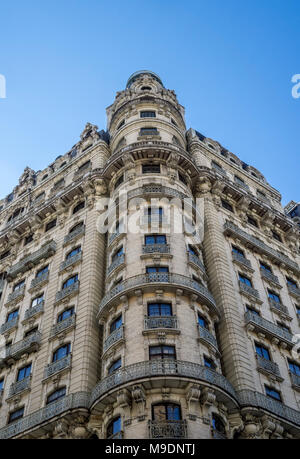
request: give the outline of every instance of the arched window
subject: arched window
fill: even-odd
[[[66,259],[67,260],[68,260],[74,256],[80,253],[81,251],[81,246],[79,246],[73,249],[67,254]]]
[[[181,409],[180,405],[175,404],[171,403],[160,403],[152,406],[152,420],[157,422],[174,421],[180,421],[181,419]]]
[[[69,355],[71,350],[71,344],[69,343],[66,344],[58,348],[53,354],[52,362],[55,362],[60,360]]]
[[[122,438],[121,425],[121,418],[122,417],[118,416],[109,423],[107,427],[107,439],[120,438]]]
[[[108,375],[110,375],[116,371],[121,367],[122,363],[122,361],[120,357],[119,359],[113,362],[108,369]]]
[[[73,215],[81,210],[85,207],[85,201],[82,201],[76,205],[73,210]]]
[[[213,413],[212,416],[212,425],[214,436],[221,437],[225,438],[226,434],[225,426],[224,423],[221,418],[217,414]]]
[[[150,91],[153,89],[149,86],[145,86],[141,87],[141,90],[146,91],[146,90]]]
[[[63,290],[72,285],[78,281],[78,274],[75,274],[64,282],[62,288]]]
[[[78,230],[83,227],[83,222],[81,222],[75,225],[75,226],[70,229],[69,234],[70,234]]]
[[[61,398],[65,397],[66,393],[66,387],[62,387],[62,388],[56,390],[50,394],[47,398],[46,405],[47,403],[47,405],[56,401],[60,399]]]

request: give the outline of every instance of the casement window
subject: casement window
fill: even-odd
[[[31,308],[32,307],[36,306],[44,301],[44,294],[42,294],[32,300],[31,304]]]
[[[280,392],[266,385],[265,386],[266,395],[271,398],[280,402],[282,401],[281,395]]]
[[[112,263],[118,259],[118,257],[122,256],[124,253],[124,251],[123,246],[121,247],[112,255],[112,260],[111,258]]]
[[[26,378],[30,376],[32,367],[32,364],[30,364],[25,366],[20,369],[19,370],[17,376],[17,381],[21,381]]]
[[[63,388],[58,389],[47,397],[46,405],[50,404],[64,397],[65,397],[66,393],[66,387],[61,387]]]
[[[124,175],[122,175],[116,180],[115,184],[114,189],[117,189],[124,181]]]
[[[73,215],[75,214],[84,208],[85,208],[85,201],[82,201],[76,205],[73,210]]]
[[[77,274],[73,276],[68,279],[63,283],[62,290],[67,288],[68,287],[72,285],[78,281],[78,274]]]
[[[232,252],[235,253],[240,256],[244,258],[245,258],[244,251],[239,248],[238,247],[233,245],[232,248]]]
[[[156,273],[160,273],[162,272],[167,273],[169,272],[169,268],[167,267],[157,266],[154,266],[150,267],[146,267],[146,272],[147,274]]]
[[[250,287],[252,287],[252,281],[248,278],[241,274],[239,274],[239,281],[249,286]]]
[[[113,332],[121,327],[123,323],[122,322],[122,315],[121,315],[117,318],[111,323],[109,331],[110,331],[110,334],[113,333]]]
[[[53,220],[48,223],[47,224],[45,228],[45,232],[47,232],[55,227],[57,222],[57,219],[55,219]]]
[[[224,200],[221,200],[222,207],[227,210],[233,213],[234,213],[234,210],[231,204]]]
[[[281,304],[279,303],[281,303],[281,299],[280,299],[279,295],[278,295],[272,291],[271,292],[268,288],[268,297],[277,303]]]
[[[160,404],[153,405],[152,408],[152,418],[153,420],[158,422],[171,421],[180,421],[181,419],[181,409],[180,405],[175,404],[171,403],[158,403]]]
[[[149,349],[149,356],[150,360],[161,359],[175,360],[176,359],[176,355],[175,346],[160,345],[158,346],[150,346]]]
[[[110,375],[116,371],[120,368],[121,368],[122,364],[122,362],[121,358],[112,363],[108,369],[108,375]]]
[[[271,359],[269,351],[267,348],[257,343],[255,343],[255,346],[256,354],[265,359],[271,361]]]
[[[155,118],[156,116],[156,112],[154,111],[141,111],[140,113],[140,117],[143,118]]]
[[[49,272],[49,265],[46,266],[38,271],[36,275],[36,278],[38,278]]]
[[[207,321],[202,315],[198,314],[197,319],[198,325],[202,327],[202,328],[209,329],[208,323]]]
[[[160,168],[160,164],[143,164],[142,167],[142,173],[144,174],[151,173],[155,173],[159,174],[161,172]]]
[[[121,432],[121,418],[120,416],[114,419],[108,424],[106,432],[107,432],[107,439],[113,438],[118,434]]]
[[[81,251],[81,246],[78,247],[69,252],[66,257],[66,260],[68,260],[74,256],[80,253]]]
[[[148,235],[146,236],[145,237],[145,245],[163,244],[165,244],[167,243],[165,235]]]
[[[8,424],[12,423],[20,419],[24,416],[24,407],[23,407],[14,411],[9,414]]]
[[[266,264],[260,261],[260,266],[261,270],[266,271],[272,274],[272,270],[269,265]]]
[[[68,318],[74,315],[75,311],[74,307],[72,307],[67,309],[58,315],[57,320],[58,323],[63,321]]]
[[[70,354],[71,348],[71,344],[69,343],[58,348],[53,354],[52,363],[53,361],[53,363],[62,359]]]
[[[214,361],[211,358],[204,356],[204,366],[213,370],[217,369],[216,368],[216,365]]]
[[[297,281],[295,281],[292,279],[288,277],[285,279],[287,280],[287,284],[292,287],[294,288],[298,288],[298,286],[296,282]]]
[[[17,309],[11,312],[7,315],[7,321],[5,322],[9,322],[19,315],[19,310]]]
[[[24,288],[25,282],[25,280],[23,280],[14,285],[13,291],[15,291],[20,290],[23,286]]]
[[[300,376],[300,365],[290,360],[288,360],[288,363],[290,372],[296,375]]]
[[[249,224],[255,227],[258,227],[258,224],[256,220],[250,216],[247,216],[247,220]]]
[[[170,303],[162,303],[158,302],[160,303],[149,303],[148,306],[148,316],[151,317],[161,317],[172,316],[172,304]]]

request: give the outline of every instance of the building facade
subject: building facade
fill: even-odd
[[[300,317],[299,227],[282,207],[280,194],[268,184],[263,175],[216,142],[193,129],[186,130],[184,111],[174,92],[165,88],[160,78],[151,71],[140,71],[131,76],[124,91],[118,92],[114,102],[107,110],[108,126],[105,132],[88,123],[75,146],[42,171],[36,172],[27,167],[14,190],[0,202],[1,221],[0,234],[0,438],[152,438],[227,439],[250,438],[300,438],[300,359],[297,351]]]

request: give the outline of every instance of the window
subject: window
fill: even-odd
[[[145,216],[148,216],[148,219],[151,223],[151,218],[157,216],[160,222],[163,216],[163,208],[161,207],[147,207],[149,208],[145,208],[144,211]]]
[[[260,313],[256,310],[248,305],[246,305],[246,309],[247,313],[248,311],[259,316],[260,316]]]
[[[112,255],[112,260],[111,258],[112,263],[118,259],[118,257],[122,256],[124,253],[124,251],[123,246],[121,247]]]
[[[18,308],[17,310],[15,310],[11,312],[7,315],[7,322],[11,321],[12,320],[16,317],[18,317],[19,312]]]
[[[66,259],[67,260],[71,258],[81,252],[81,246],[80,246],[76,248],[71,251],[67,254]]]
[[[71,229],[69,233],[70,234],[71,234],[76,231],[83,227],[84,223],[83,225],[83,222],[81,222],[79,223],[72,228]]]
[[[48,396],[47,399],[46,403],[47,405],[56,401],[62,398],[66,395],[66,387],[64,387],[57,390]]]
[[[124,181],[124,175],[122,175],[116,180],[114,189],[117,189]]]
[[[161,317],[172,316],[172,305],[169,303],[149,303],[148,306],[148,316],[151,317]]]
[[[22,289],[22,286],[23,288],[25,284],[25,280],[23,280],[14,285],[13,291],[18,291],[16,290]]]
[[[80,171],[84,171],[86,169],[91,165],[91,161],[90,160],[88,161],[83,164],[78,168],[78,172]]]
[[[300,306],[296,306],[296,312],[299,319],[300,319]]]
[[[66,280],[63,284],[62,289],[64,289],[72,285],[78,281],[78,274],[75,275]]]
[[[281,299],[280,299],[279,295],[278,295],[272,291],[271,292],[268,288],[268,297],[277,303],[281,303]]]
[[[242,179],[238,176],[234,176],[234,179],[236,183],[243,185],[245,185],[245,183],[243,179]]]
[[[42,294],[32,300],[31,304],[31,308],[32,307],[36,306],[44,301],[44,294]]]
[[[277,322],[278,327],[279,327],[287,332],[291,333],[291,332],[290,328],[283,323],[279,322]]]
[[[151,267],[146,267],[146,273],[148,274],[160,272],[168,273],[169,272],[169,268],[167,267],[158,266],[155,266]]]
[[[197,318],[198,320],[198,325],[202,327],[203,328],[207,329],[209,328],[207,320],[201,315],[199,313]]]
[[[123,126],[125,125],[125,119],[121,121],[118,126],[117,129],[118,130]]]
[[[225,209],[231,212],[234,212],[233,208],[227,201],[223,200],[221,200],[222,206]]]
[[[193,246],[189,244],[188,247],[188,252],[192,255],[196,256],[197,257],[199,256],[198,253],[197,249]]]
[[[4,379],[1,379],[0,382],[0,391],[2,391],[4,386]]]
[[[122,315],[121,315],[113,321],[110,326],[110,333],[112,333],[116,330],[120,328],[122,325]]]
[[[213,161],[212,162],[212,167],[217,170],[221,172],[224,172],[224,170],[217,162]]]
[[[145,237],[145,245],[162,244],[166,244],[166,236],[164,235],[148,235],[146,236]]]
[[[48,273],[49,269],[49,266],[48,265],[46,266],[37,272],[36,277],[37,278],[41,277],[42,276],[47,273]]]
[[[150,173],[160,173],[160,164],[143,164],[142,167],[142,172],[143,174]]]
[[[73,211],[73,215],[81,210],[85,207],[85,201],[83,201],[79,203],[74,207]]]
[[[261,270],[267,271],[268,272],[272,274],[272,271],[269,265],[267,265],[264,263],[260,261],[260,266]]]
[[[150,346],[149,349],[149,356],[150,360],[159,359],[170,359],[175,360],[176,358],[175,346],[160,345],[158,346]]]
[[[187,185],[187,180],[184,175],[182,175],[179,171],[178,176],[179,180],[186,185]]]
[[[158,422],[173,421],[177,421],[181,420],[181,409],[179,405],[171,403],[160,403],[162,404],[153,405],[152,408],[152,416],[153,420]]]
[[[57,220],[55,219],[53,220],[48,223],[47,224],[45,230],[45,232],[47,232],[56,226]]]
[[[171,119],[171,123],[177,127],[178,127],[178,126],[174,119],[172,117]]]
[[[8,251],[4,252],[4,253],[0,255],[0,260],[2,260],[6,258],[10,255],[10,251]]]
[[[69,157],[72,159],[77,156],[77,149],[75,148],[73,149],[72,150],[69,154]]]
[[[257,221],[253,218],[249,216],[247,216],[248,222],[249,224],[255,227],[258,227],[258,225]]]
[[[38,201],[42,199],[43,197],[44,199],[45,193],[46,192],[44,192],[40,193],[40,194],[36,196],[35,201]]]
[[[296,363],[292,361],[288,360],[289,369],[291,372],[292,373],[296,375],[300,376],[300,366]]]
[[[261,345],[257,343],[255,343],[256,354],[265,359],[270,361],[271,359],[270,354],[268,349]]]
[[[16,410],[9,414],[8,424],[14,422],[23,417],[24,413],[24,407],[23,407]]]
[[[44,175],[41,181],[47,180],[45,179],[48,178],[48,174]]]
[[[272,234],[273,238],[279,242],[282,242],[282,238],[281,237],[277,232],[273,231],[272,230]]]
[[[193,281],[200,285],[203,285],[201,281],[197,276],[193,275],[192,277]]]
[[[250,279],[240,274],[239,275],[239,281],[251,287],[252,287],[252,283]]]
[[[146,128],[141,128],[140,132],[140,136],[147,135],[158,135],[158,131],[157,128],[153,127],[148,127]]]
[[[52,362],[55,362],[60,360],[70,354],[71,344],[69,343],[67,344],[62,346],[57,349],[53,354]]]
[[[232,246],[232,252],[235,253],[240,256],[244,258],[244,251],[240,249],[236,246]]]
[[[121,358],[112,363],[108,369],[108,375],[110,375],[116,371],[121,367],[122,363]]]
[[[31,234],[24,239],[24,245],[27,245],[33,241],[33,234]]]
[[[212,359],[205,356],[204,357],[204,365],[205,367],[210,368],[214,370],[216,369],[216,365],[214,361]]]
[[[297,283],[292,279],[287,277],[286,280],[287,280],[287,284],[292,287],[297,288],[298,288]]]
[[[17,380],[18,381],[20,381],[30,376],[31,372],[32,365],[30,364],[22,368],[18,371]]]
[[[107,437],[108,439],[112,438],[121,432],[121,417],[119,416],[110,422],[107,427]]]
[[[38,330],[38,326],[37,326],[33,328],[28,331],[24,334],[24,338],[28,337],[29,336],[34,335]]]
[[[74,315],[74,307],[72,307],[67,309],[58,315],[57,321],[58,323],[63,321],[68,318]]]
[[[225,428],[225,426],[223,422],[219,416],[217,414],[213,413],[212,416],[212,425],[213,429],[222,434],[224,434],[226,433]]]
[[[271,398],[281,402],[281,396],[280,392],[270,387],[265,385],[265,387],[266,395]]]
[[[143,86],[141,89],[141,90],[146,91],[146,90],[151,91],[152,88],[148,86]]]
[[[156,115],[155,111],[141,111],[140,113],[140,117],[143,118],[155,118],[156,116]]]

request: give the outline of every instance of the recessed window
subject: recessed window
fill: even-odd
[[[196,256],[197,257],[199,256],[198,252],[196,248],[190,244],[188,246],[188,252],[192,255]]]
[[[73,215],[74,214],[78,212],[84,208],[85,208],[85,201],[83,201],[79,203],[74,207],[73,211]]]
[[[279,303],[280,305],[281,301],[280,296],[278,295],[274,292],[268,289],[268,297],[277,303]]]
[[[239,281],[245,284],[250,287],[252,287],[252,281],[248,278],[245,276],[241,274],[239,274]]]
[[[116,371],[120,368],[121,368],[122,364],[122,362],[121,358],[112,363],[108,369],[108,375],[110,375]]]
[[[288,363],[290,372],[296,375],[300,376],[300,365],[290,360],[288,360]]]
[[[6,201],[7,199],[7,202],[11,202],[14,198],[14,194],[12,192],[9,196],[8,194]]]
[[[212,425],[213,429],[220,433],[224,435],[226,434],[225,426],[223,422],[219,416],[217,414],[213,413],[212,416]]]
[[[187,180],[184,175],[182,175],[179,171],[178,176],[179,180],[186,185],[187,185]]]
[[[110,333],[112,333],[116,330],[120,328],[122,325],[122,315],[121,315],[113,321],[110,326]]]
[[[178,126],[174,119],[172,118],[171,117],[171,122],[174,126],[178,127]]]
[[[149,349],[149,360],[162,359],[176,360],[176,353],[175,348],[174,346],[160,345],[158,346],[150,346]]]
[[[213,161],[212,162],[212,167],[217,170],[221,172],[224,172],[224,170],[217,162]]]
[[[232,205],[227,202],[228,201],[222,200],[221,199],[222,207],[225,209],[233,213],[234,211]]]
[[[16,284],[14,286],[13,291],[15,291],[19,290],[23,288],[25,284],[25,280],[22,280],[20,281]]]
[[[38,278],[49,272],[49,267],[48,265],[38,271],[36,275],[36,278]]]
[[[146,272],[147,274],[156,273],[167,273],[169,272],[169,268],[168,267],[156,266],[152,266],[150,267],[146,267]]]
[[[299,319],[300,317],[300,306],[296,306],[296,312]]]
[[[157,317],[172,316],[172,307],[171,303],[149,303],[148,306],[148,316],[151,317]]]
[[[18,317],[19,313],[19,310],[17,309],[11,312],[7,315],[7,321],[5,322],[9,322],[11,321],[15,318]]]
[[[114,189],[117,189],[124,181],[124,175],[122,175],[116,180],[115,184]]]
[[[244,258],[245,258],[244,251],[239,248],[236,246],[232,246],[232,252],[235,253],[240,256]]]
[[[56,189],[64,185],[65,181],[63,178],[59,180],[60,181],[55,182],[54,187]]]
[[[214,361],[211,358],[204,356],[204,366],[208,368],[210,368],[214,370],[216,369],[216,365]]]
[[[255,346],[256,354],[265,359],[271,361],[271,359],[269,351],[267,348],[259,344],[255,343]]]
[[[73,226],[69,232],[69,234],[71,234],[76,231],[83,227],[84,226],[83,222],[81,222],[77,224],[74,227]]]
[[[44,294],[42,294],[32,300],[31,305],[31,307],[34,307],[38,305],[39,304],[43,303],[44,299]]]
[[[24,241],[24,246],[25,246],[32,242],[33,240],[33,234],[31,234],[25,238]]]
[[[38,330],[38,326],[37,326],[35,327],[34,327],[29,330],[24,334],[24,338],[28,338],[26,337],[31,336],[35,334],[36,334],[36,333]]]
[[[146,236],[145,237],[145,245],[163,244],[165,244],[167,243],[165,235],[148,235]]]
[[[265,385],[265,387],[266,395],[271,398],[280,402],[282,401],[280,392],[276,390],[275,389]]]
[[[273,231],[272,230],[272,234],[273,238],[279,242],[282,242],[282,238],[281,237],[277,232]]]
[[[45,228],[45,232],[47,232],[52,229],[56,226],[57,220],[55,219],[53,220],[48,223],[47,224]]]
[[[122,256],[124,253],[124,251],[123,246],[118,249],[117,250],[112,256],[112,260],[111,258],[112,263],[118,259],[118,257]]]
[[[77,282],[78,282],[78,274],[75,275],[71,277],[66,281],[63,284],[62,289],[65,289]]]
[[[140,117],[143,118],[155,118],[156,116],[156,112],[154,111],[141,111],[140,113]]]
[[[238,176],[234,176],[234,179],[236,183],[241,185],[245,185],[245,183],[243,179],[242,179]]]
[[[44,175],[41,181],[43,181],[47,179],[48,178],[48,174],[47,174],[45,175]]]
[[[117,128],[118,131],[122,126],[124,126],[125,125],[125,119],[121,121]]]
[[[208,323],[206,319],[207,318],[205,318],[200,314],[199,313],[197,317],[198,325],[202,327],[202,328],[209,329]]]
[[[66,260],[68,260],[81,252],[81,246],[78,247],[69,252],[66,257]]]
[[[38,201],[42,199],[43,197],[44,199],[45,193],[46,192],[44,192],[40,193],[37,197],[36,195],[35,201]]]
[[[0,391],[2,391],[4,386],[4,379],[0,379]]]
[[[269,265],[266,264],[261,261],[260,262],[260,266],[261,270],[266,271],[272,274],[272,271]]]
[[[47,405],[52,403],[64,397],[65,397],[66,393],[66,387],[64,387],[57,390],[48,396],[47,399],[46,403]]]
[[[149,127],[145,128],[141,128],[140,132],[140,136],[144,136],[145,134],[145,136],[149,135],[149,136],[153,135],[157,135],[159,134],[157,128],[153,127]]]
[[[256,220],[250,216],[247,216],[248,223],[253,226],[256,227],[258,227],[258,224]]]
[[[23,417],[24,413],[24,407],[23,407],[16,410],[9,414],[8,424],[12,423]]]
[[[7,251],[5,252],[0,255],[0,260],[2,260],[6,258],[10,255],[10,251]]]
[[[283,330],[289,333],[291,333],[291,329],[285,324],[281,322],[277,321],[277,323],[278,327],[279,327]]]
[[[287,280],[287,284],[292,287],[294,288],[298,288],[298,286],[296,282],[297,281],[295,281],[292,279],[288,277],[285,279]]]
[[[26,366],[25,366],[18,371],[17,380],[18,381],[20,381],[30,376],[31,372],[32,365],[30,364]]]
[[[260,316],[260,314],[257,310],[252,307],[251,307],[248,305],[246,305],[246,311],[256,315],[259,316]]]
[[[117,436],[121,431],[121,417],[119,416],[110,422],[107,427],[107,439],[113,438]]]
[[[171,403],[161,403],[152,406],[152,416],[153,420],[158,422],[171,421],[180,421],[181,419],[181,409],[180,405],[175,404]]]
[[[85,170],[86,169],[91,165],[91,161],[89,161],[91,160],[87,161],[78,168],[78,172],[79,170],[80,172]]]
[[[52,362],[54,362],[58,361],[62,359],[70,354],[71,346],[71,344],[69,343],[67,344],[62,346],[57,349],[53,354]]]
[[[160,164],[143,164],[142,167],[142,172],[143,174],[150,173],[155,173],[159,174],[160,172]]]
[[[58,315],[57,320],[58,323],[63,321],[72,316],[75,314],[75,310],[74,307],[70,307]]]
[[[146,91],[151,91],[152,89],[152,88],[148,86],[145,86],[141,87],[141,90]]]

